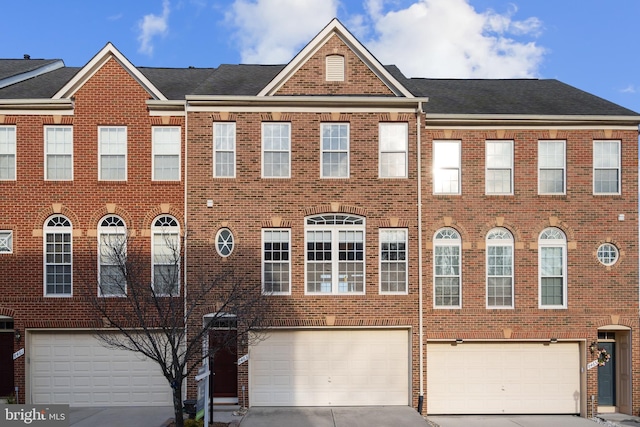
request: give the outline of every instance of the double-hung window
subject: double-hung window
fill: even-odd
[[[365,219],[359,216],[339,214],[329,214],[310,217],[306,218],[305,232],[306,254],[306,294],[364,294],[365,288]]]
[[[216,122],[213,126],[213,143],[214,169],[213,173],[214,177],[231,178],[235,177],[235,170],[236,132],[236,124],[232,122]]]
[[[0,180],[16,180],[16,130],[15,126],[0,126]]]
[[[123,126],[111,126],[107,127],[98,127],[98,134],[99,158],[99,180],[103,180],[122,181],[127,179],[127,128]]]
[[[593,146],[593,190],[594,194],[621,194],[620,183],[620,163],[621,165],[620,141],[594,141]]]
[[[434,308],[461,308],[461,239],[459,233],[455,230],[451,228],[443,228],[435,233],[433,245],[434,251]]]
[[[514,261],[513,256],[514,242],[513,235],[507,230],[503,228],[496,228],[489,231],[486,238],[487,276],[487,308],[513,308],[514,304],[513,289],[513,267]]]
[[[434,141],[433,146],[433,188],[434,194],[460,194],[461,168],[461,141]]]
[[[541,232],[538,243],[539,253],[539,304],[540,308],[567,308],[567,244],[565,234],[560,230],[556,228],[547,228]]]
[[[100,296],[122,296],[126,295],[126,258],[127,254],[126,247],[127,242],[126,227],[124,221],[119,217],[114,215],[110,215],[103,218],[100,222],[98,229],[98,254],[99,260],[98,269],[99,287],[98,292]]]
[[[180,248],[180,230],[178,222],[174,217],[168,215],[164,215],[155,219],[152,225],[152,271],[153,289],[156,295],[163,296],[175,296],[179,295],[180,278],[180,263],[181,259]]]
[[[290,178],[291,160],[291,123],[277,122],[262,123],[262,174],[263,178]]]
[[[407,294],[407,229],[381,229],[379,234],[380,244],[380,293],[388,293]]]
[[[349,123],[323,123],[321,126],[322,139],[321,144],[321,176],[324,178],[348,178],[350,173],[349,164]]]
[[[155,181],[180,181],[180,175],[181,136],[181,128],[172,126],[164,127],[153,127],[152,134],[152,145],[153,167],[152,179]]]
[[[486,173],[485,177],[486,191],[486,195],[508,195],[513,194],[513,141],[486,141]]]
[[[379,174],[380,178],[407,178],[407,161],[408,139],[408,123],[379,123]]]
[[[43,231],[44,241],[44,296],[60,296],[67,297],[72,296],[72,225],[68,218],[61,215],[54,215],[48,219],[45,223]]]
[[[45,140],[45,180],[73,180],[73,131],[71,126],[45,126],[44,130]]]
[[[268,294],[279,294],[286,295],[291,293],[290,282],[291,273],[290,252],[290,230],[286,229],[266,229],[262,231],[263,258],[262,269],[262,284],[263,293]]]
[[[566,180],[566,164],[565,141],[538,141],[538,194],[565,194],[566,188],[565,184]]]

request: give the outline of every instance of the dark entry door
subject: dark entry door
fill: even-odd
[[[0,332],[0,397],[4,397],[14,393],[14,373],[13,350],[14,335],[12,331],[10,332]]]
[[[598,343],[599,348],[605,349],[611,356],[610,361],[603,366],[598,366],[598,404],[604,406],[615,406],[615,360],[616,360],[615,353],[615,345],[611,342]]]
[[[235,330],[211,330],[209,336],[209,345],[211,354],[219,346],[221,342],[234,343],[224,347],[220,348],[210,357],[209,361],[213,374],[210,378],[209,386],[211,395],[215,398],[233,398],[237,397],[237,347],[236,340],[237,334]]]

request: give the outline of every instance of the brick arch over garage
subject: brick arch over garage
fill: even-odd
[[[7,316],[13,318],[15,318],[16,312],[14,309],[8,307],[4,307],[0,306],[0,316]]]

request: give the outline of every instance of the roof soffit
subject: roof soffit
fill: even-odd
[[[272,81],[259,92],[257,96],[272,96],[312,57],[335,35],[340,38],[343,42],[396,96],[401,96],[409,98],[413,98],[413,94],[388,72],[385,68],[342,24],[335,18],[302,49]]]
[[[160,90],[123,55],[110,41],[104,48],[100,51],[66,84],[51,98],[58,99],[70,98],[106,63],[113,58],[156,100],[167,100]]]

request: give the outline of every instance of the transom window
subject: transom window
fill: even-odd
[[[226,228],[222,228],[217,232],[216,239],[216,249],[219,255],[223,257],[229,257],[233,251],[234,247],[234,238],[232,233],[230,229]]]
[[[538,141],[538,190],[539,194],[565,194],[566,161],[565,146],[565,141]]]
[[[597,257],[600,263],[606,266],[610,266],[615,264],[618,260],[619,254],[618,248],[614,245],[609,243],[604,244],[600,245],[597,251]]]
[[[290,123],[262,123],[262,155],[263,159],[262,166],[262,174],[264,178],[290,178],[291,152],[291,128]]]
[[[461,239],[459,233],[455,230],[451,228],[443,228],[435,233],[434,238],[434,308],[461,308]]]
[[[180,228],[178,222],[174,217],[167,215],[162,215],[153,222],[152,229],[152,276],[154,292],[158,295],[163,296],[175,296],[179,295],[180,280],[180,262],[181,258],[180,249]]]
[[[347,215],[321,215],[307,218],[305,228],[306,258],[305,268],[306,284],[306,293],[311,294],[363,294],[365,282],[365,225],[363,217]]]
[[[262,274],[263,280],[263,292],[269,294],[290,294],[291,291],[290,286],[291,266],[290,261],[290,230],[286,229],[271,229],[262,231],[262,236],[263,252],[262,250],[263,262]]]
[[[379,123],[379,176],[382,178],[407,178],[407,161],[408,139],[408,123]]]
[[[110,215],[103,218],[100,222],[98,229],[98,250],[99,262],[98,266],[99,276],[99,287],[98,292],[100,296],[122,296],[126,295],[126,259],[127,253],[126,249],[127,243],[126,227],[124,221],[119,217],[115,215]]]
[[[323,123],[321,126],[322,139],[321,144],[321,149],[322,153],[321,158],[321,176],[324,178],[345,178],[349,177],[349,123]]]
[[[495,228],[488,233],[486,239],[487,273],[487,308],[513,308],[514,304],[513,291],[513,267],[514,261],[513,256],[514,240],[512,234],[507,230],[503,228]]]
[[[44,292],[45,296],[72,296],[72,227],[71,223],[65,216],[59,215],[54,215],[45,222],[43,233],[44,239]]]
[[[127,180],[127,128],[123,126],[117,127],[111,127],[99,127],[98,132],[99,160],[99,180]]]
[[[0,180],[16,180],[16,130],[15,126],[0,126]]]
[[[461,141],[434,141],[433,146],[433,188],[434,194],[460,194],[461,166]]]
[[[567,268],[566,264],[567,250],[566,238],[564,233],[560,230],[556,228],[547,228],[540,233],[539,240],[539,288],[540,301],[539,303],[541,308],[566,308],[567,304]]]
[[[231,178],[235,177],[235,170],[236,130],[236,124],[232,122],[219,122],[214,124],[213,134],[214,170],[214,177],[222,177]]]
[[[407,229],[381,229],[379,234],[380,242],[380,293],[394,293],[407,294]]]
[[[5,253],[13,253],[13,230],[0,230],[0,254]]]
[[[486,194],[499,195],[508,195],[513,194],[513,141],[486,141],[486,175],[485,179],[486,187]]]
[[[593,190],[594,194],[620,194],[620,141],[594,141],[593,146]]]
[[[71,126],[47,126],[44,128],[45,138],[45,180],[73,180],[73,131]]]
[[[156,181],[180,181],[180,175],[181,137],[181,128],[176,126],[152,127],[152,139],[153,175],[152,179]]]

